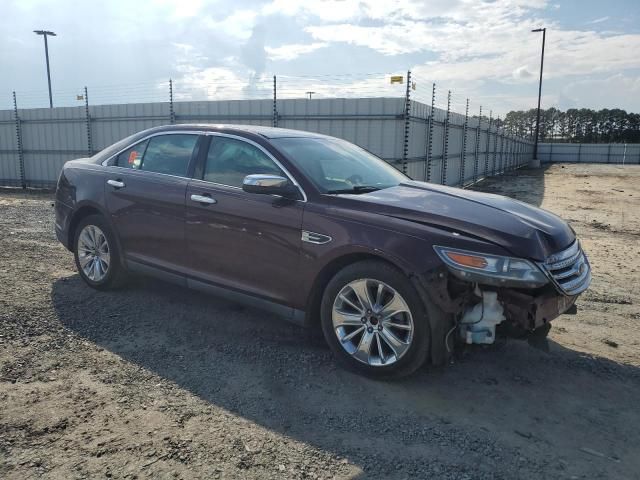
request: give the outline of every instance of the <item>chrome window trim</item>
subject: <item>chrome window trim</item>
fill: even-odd
[[[297,187],[302,194],[303,200],[295,200],[305,203],[309,200],[305,191],[292,174],[269,152],[264,147],[250,139],[237,135],[211,131],[199,130],[166,130],[168,131],[155,132],[137,140],[136,142],[130,144],[109,157],[101,163],[102,166],[120,169],[129,171],[134,170],[127,167],[123,167],[116,165],[109,165],[110,162],[122,153],[136,145],[157,136],[177,134],[186,134],[225,137],[235,139],[249,144],[259,149],[279,167],[293,184]],[[241,187],[234,186],[186,176],[179,176],[147,171],[147,173],[152,173],[177,178],[185,178],[225,187],[243,191]],[[135,171],[145,172],[145,170],[140,169]]]
[[[127,170],[133,170],[127,167],[123,167],[116,165],[109,165],[109,162],[114,159],[122,153],[136,145],[157,136],[179,134],[202,135],[206,135],[207,132],[204,131],[188,130],[177,131],[175,130],[168,131],[156,132],[139,139],[135,142],[130,144],[109,157],[101,163],[102,166],[106,166],[124,169]],[[185,176],[179,176],[167,174],[163,174],[166,175],[182,178],[190,178]],[[145,170],[138,169],[138,171],[143,171]],[[151,173],[157,173],[156,171]]]
[[[223,137],[230,138],[247,143],[257,148],[265,154],[270,159],[284,172],[287,177],[299,190],[302,194],[303,198],[302,200],[295,200],[304,203],[308,202],[308,198],[305,191],[290,172],[286,168],[286,167],[261,145],[250,139],[241,136],[219,132],[213,132],[209,131],[204,134],[211,136]],[[241,187],[214,182],[202,179],[194,179],[210,184],[224,186],[224,187],[242,190]]]

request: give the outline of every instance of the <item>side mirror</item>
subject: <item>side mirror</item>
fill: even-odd
[[[299,189],[286,178],[280,176],[267,174],[255,174],[244,177],[242,189],[246,192],[257,194],[276,195],[291,199],[299,199],[301,198]]]

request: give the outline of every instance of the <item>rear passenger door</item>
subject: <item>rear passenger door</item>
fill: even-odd
[[[124,256],[127,261],[177,272],[183,271],[186,262],[184,221],[186,188],[193,160],[197,154],[197,147],[202,137],[195,133],[176,132],[156,135],[142,141],[122,152],[115,158],[106,176],[105,192],[107,207],[120,238]]]

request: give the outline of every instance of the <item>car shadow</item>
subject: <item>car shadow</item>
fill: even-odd
[[[490,348],[467,348],[452,365],[438,369],[426,367],[409,379],[391,382],[372,381],[337,368],[327,347],[311,339],[306,330],[260,312],[151,279],[136,279],[124,290],[101,293],[86,287],[77,274],[52,283],[52,301],[60,321],[71,332],[175,384],[203,400],[271,430],[344,458],[361,469],[365,478],[435,477],[454,466],[462,476],[537,478],[542,469],[552,465],[561,475],[611,475],[631,478],[640,466],[633,450],[640,442],[640,412],[634,406],[640,396],[640,369],[570,350],[552,341],[548,353],[520,341],[499,342]],[[603,453],[601,457],[585,454],[582,448]]]
[[[539,168],[524,168],[513,171],[507,171],[503,175],[488,177],[471,186],[470,189],[482,192],[500,194],[539,207],[543,202],[545,191],[545,174],[552,164],[546,164]]]

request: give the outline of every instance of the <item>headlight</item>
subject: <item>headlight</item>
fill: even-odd
[[[436,252],[449,268],[454,275],[463,280],[498,286],[535,288],[543,286],[549,281],[547,276],[533,263],[524,259],[480,253],[438,246],[433,246]]]

